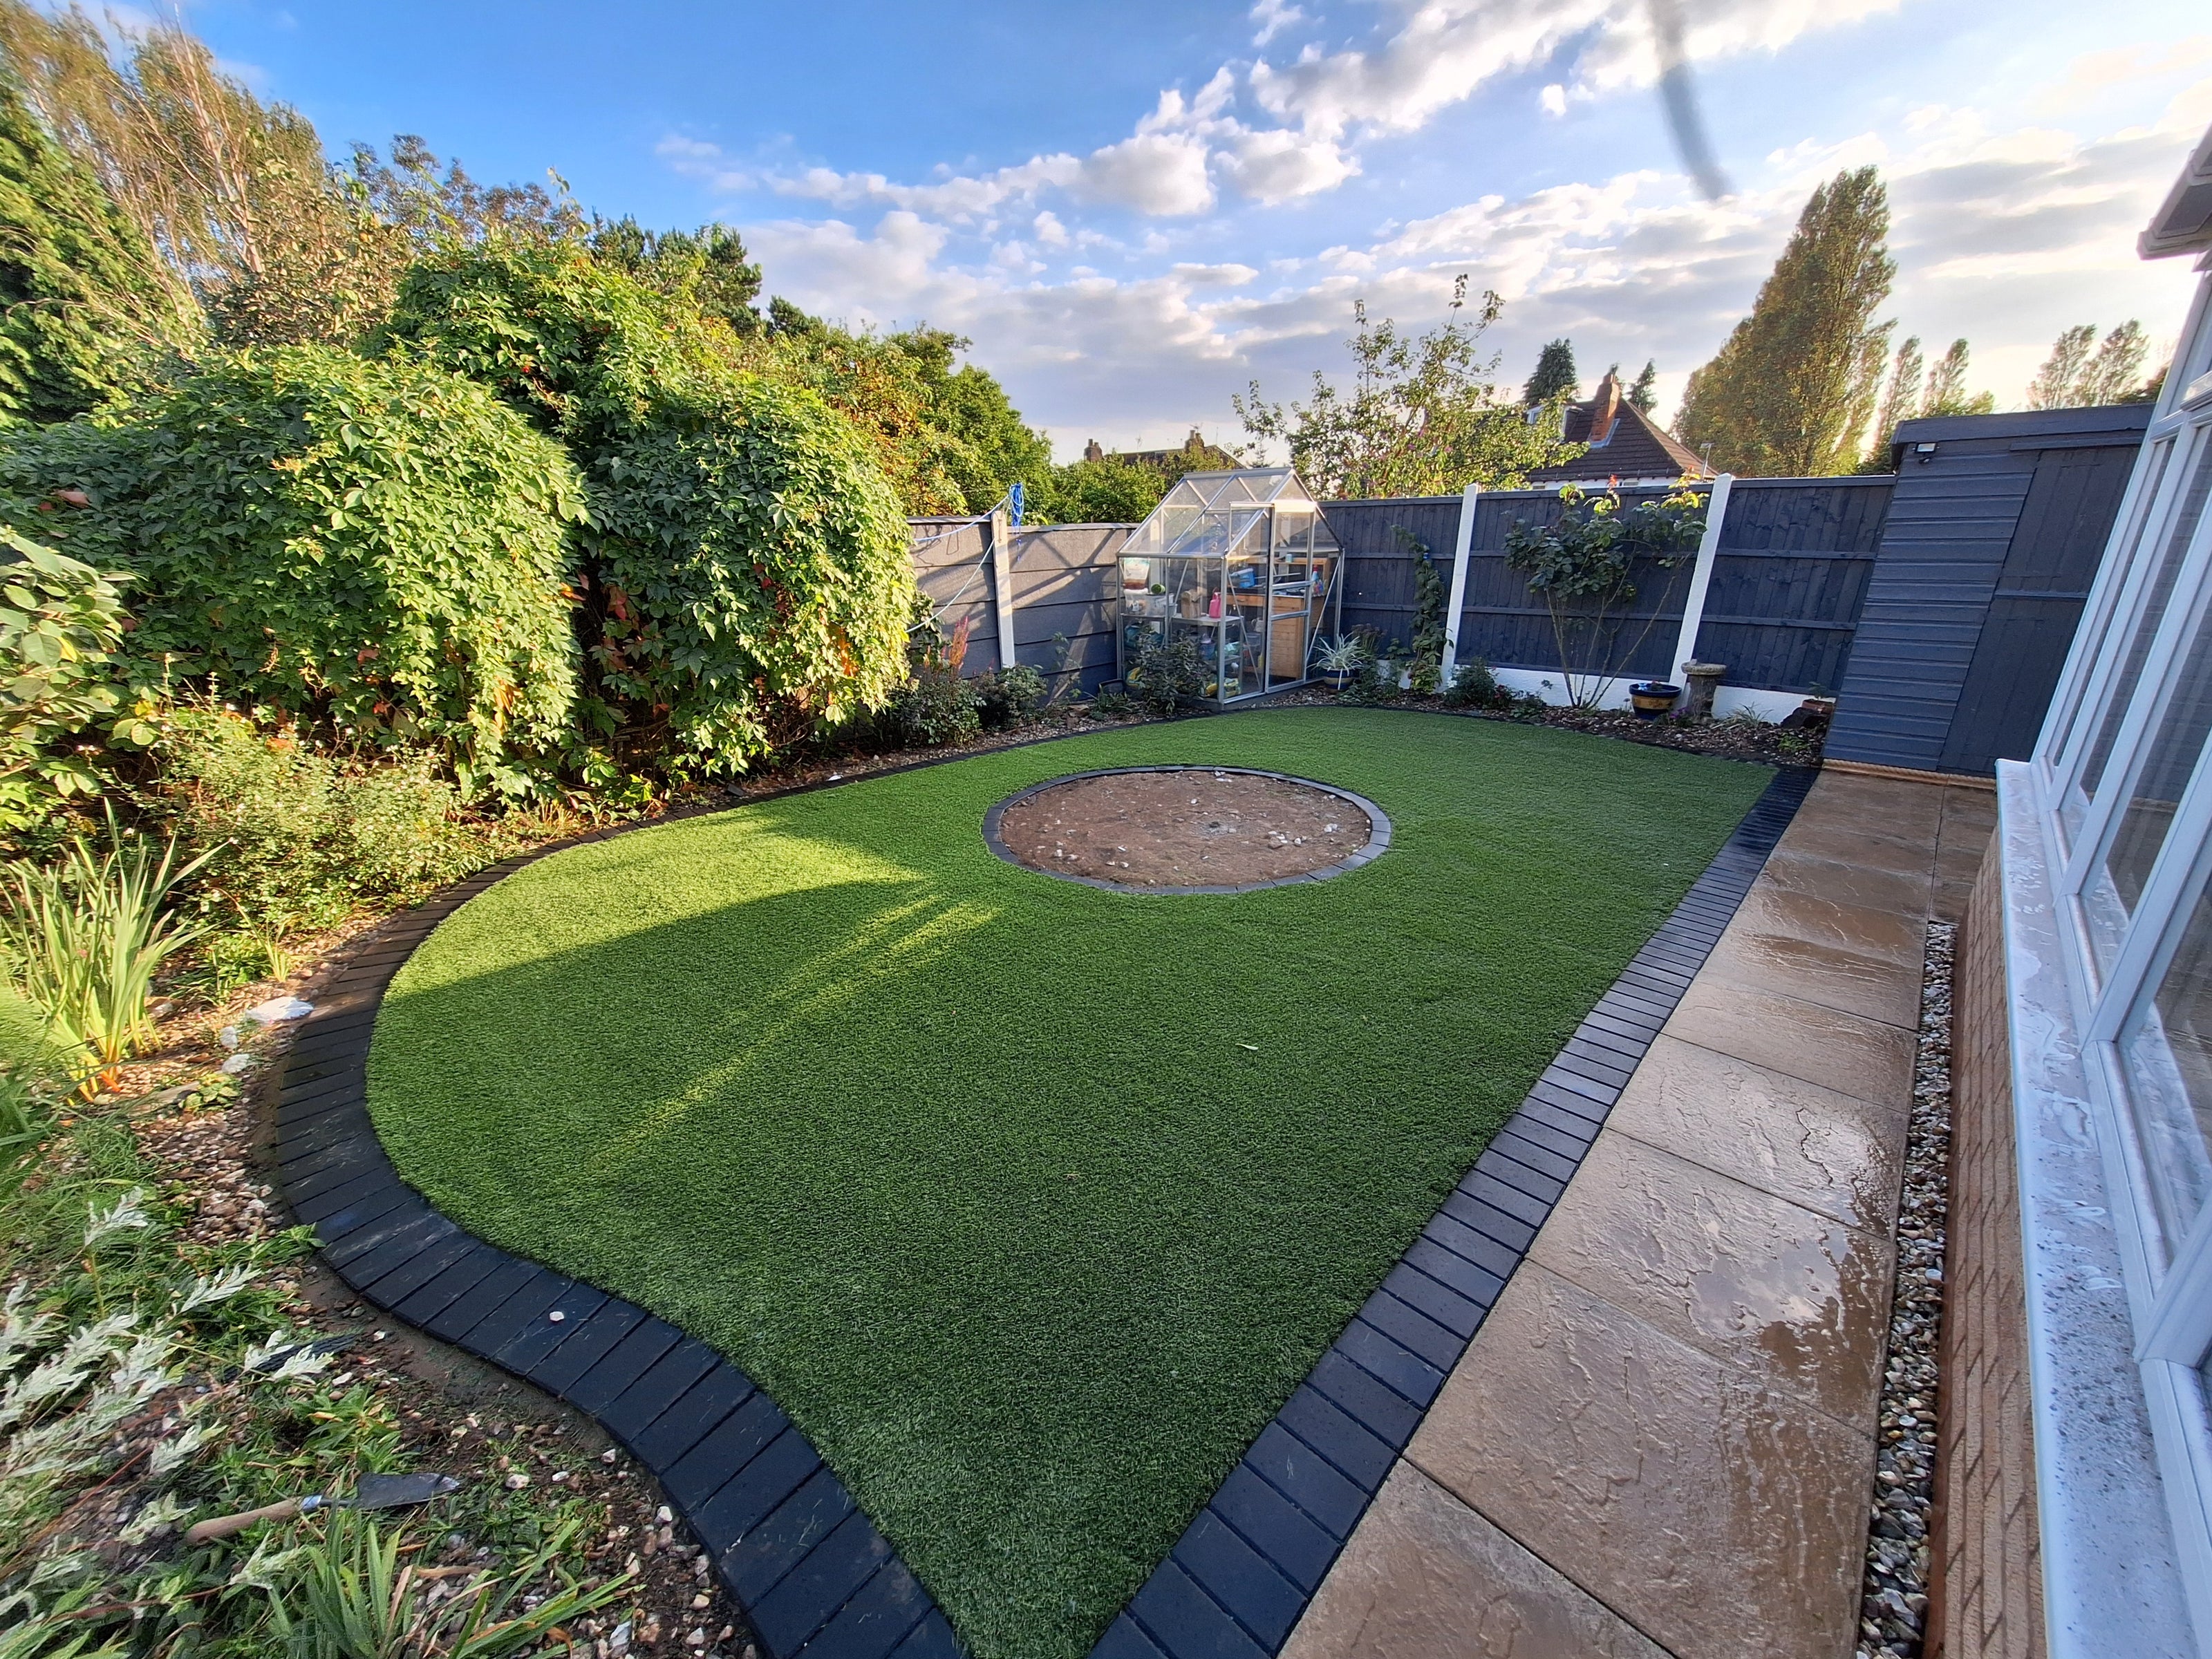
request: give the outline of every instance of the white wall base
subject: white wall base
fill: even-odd
[[[1716,693],[1715,714],[1723,717],[1746,712],[1768,723],[1778,723],[1800,706],[1804,694],[1723,685]],[[1564,676],[1555,672],[1496,667],[1492,672],[1499,684],[1519,694],[1537,696],[1553,707],[1564,706],[1569,702]],[[1600,708],[1623,711],[1630,707],[1629,686],[1637,682],[1621,678],[1608,682]]]

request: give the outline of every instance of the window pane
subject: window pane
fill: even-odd
[[[2170,1245],[2182,1238],[2212,1188],[2212,896],[2200,894],[2189,915],[2179,948],[2154,994],[2139,1010],[2122,1043],[2130,1076],[2130,1105],[2160,1224]]]
[[[2130,915],[2135,910],[2212,726],[2212,607],[2208,608],[2185,651],[2172,696],[2162,714],[2106,859],[2107,871],[2118,899]]]
[[[2212,489],[2212,451],[2201,428],[2195,434],[2195,452],[2185,496],[2160,556],[2160,562],[2129,641],[2127,653],[2108,693],[2096,738],[2085,761],[2081,780],[2081,794],[2092,799],[2098,793],[2106,768],[2149,650],[2169,603],[2183,558]]]
[[[2127,570],[2136,557],[2146,532],[2149,514],[2155,506],[2175,445],[2171,436],[2155,445],[2135,507],[2135,518],[2124,539],[2114,550],[2108,564],[2115,574]],[[2085,672],[2070,690],[2074,702],[2066,716],[2064,726],[2054,737],[2048,754],[2054,761],[2067,752],[2083,717],[2084,703],[2081,699],[2087,678],[2106,648],[2106,638],[2118,622],[2118,611],[2106,612],[2098,622],[2098,636],[2093,647],[2081,653]]]

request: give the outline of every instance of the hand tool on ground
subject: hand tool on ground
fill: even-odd
[[[412,1505],[459,1489],[459,1481],[451,1475],[434,1473],[393,1475],[369,1474],[360,1476],[354,1494],[343,1498],[313,1493],[253,1510],[208,1519],[194,1525],[184,1534],[185,1545],[196,1545],[227,1537],[259,1521],[287,1519],[338,1506],[368,1510]]]

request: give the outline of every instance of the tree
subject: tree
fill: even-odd
[[[1257,383],[1231,401],[1249,434],[1262,442],[1281,441],[1303,481],[1324,499],[1457,493],[1472,483],[1493,489],[1522,485],[1529,471],[1578,457],[1586,447],[1563,443],[1547,426],[1530,423],[1521,404],[1500,399],[1494,378],[1498,358],[1478,358],[1480,334],[1498,316],[1503,301],[1486,292],[1473,318],[1463,317],[1468,277],[1457,277],[1447,322],[1419,336],[1404,332],[1389,319],[1370,324],[1364,301],[1355,302],[1354,379],[1350,395],[1340,393],[1320,370],[1315,371],[1310,402],[1286,406],[1265,402]]]
[[[1910,335],[1898,346],[1887,386],[1872,432],[1869,464],[1875,470],[1887,471],[1890,439],[1899,423],[1920,414],[1923,361],[1920,337]]]
[[[1656,361],[1648,360],[1626,393],[1626,401],[1645,415],[1650,414],[1656,403]]]
[[[762,289],[762,267],[750,260],[739,234],[721,224],[709,224],[695,232],[644,230],[632,216],[596,224],[587,240],[594,258],[665,294],[681,297],[704,314],[724,321],[741,339],[757,337],[766,325],[754,307]]]
[[[1580,397],[1578,379],[1571,339],[1561,337],[1544,345],[1534,372],[1524,386],[1522,401],[1524,405],[1533,405],[1559,399],[1571,401]]]
[[[1153,466],[1128,463],[1110,457],[1101,460],[1081,460],[1054,467],[1030,489],[1025,516],[1028,521],[1042,524],[1092,523],[1132,523],[1141,520],[1155,507],[1173,481],[1166,471]]]
[[[1929,368],[1918,412],[1922,416],[1988,414],[1995,410],[1995,395],[1987,392],[1968,394],[1964,386],[1970,359],[1969,343],[1963,337],[1953,342],[1943,357]]]
[[[1873,316],[1887,295],[1896,267],[1886,249],[1888,215],[1886,191],[1874,167],[1841,173],[1815,191],[1753,307],[1715,357],[1692,375],[1677,427],[1681,440],[1723,470],[1753,476],[1826,476],[1848,471],[1857,459],[1860,435],[1872,413],[1886,354],[1888,325],[1876,325]]]
[[[70,419],[149,380],[159,357],[193,332],[152,246],[114,207],[95,177],[52,141],[16,94],[0,85],[0,419],[45,423]]]
[[[2063,330],[2028,389],[2027,404],[2032,410],[2091,406],[2139,400],[2148,343],[2139,321],[2130,319],[2111,331],[2099,344],[2094,323]]]
[[[167,262],[173,285],[204,307],[222,337],[237,342],[350,341],[387,301],[398,270],[392,230],[336,190],[318,137],[307,119],[284,105],[263,106],[240,82],[222,72],[209,48],[173,21],[156,21],[137,33],[118,33],[113,46],[80,7],[49,15],[22,0],[0,0],[0,46],[48,132],[98,175],[113,201]]]

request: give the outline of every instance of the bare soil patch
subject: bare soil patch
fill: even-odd
[[[1373,830],[1367,814],[1352,801],[1310,785],[1242,772],[1190,769],[1109,774],[1055,784],[1007,808],[998,829],[1009,854],[1030,868],[1141,888],[1233,885],[1291,878],[1337,864],[1367,846]]]

